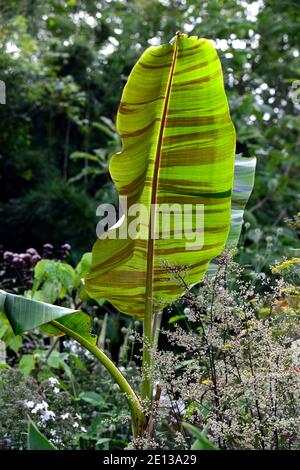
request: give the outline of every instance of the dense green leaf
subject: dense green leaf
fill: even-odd
[[[205,431],[201,431],[196,427],[195,426],[190,424],[191,423],[183,423],[183,425],[190,433],[196,437],[196,441],[192,444],[191,450],[218,450],[218,448],[212,443],[207,439]]]
[[[3,340],[6,346],[16,353],[18,353],[19,349],[22,347],[23,341],[21,336],[19,335],[15,335],[4,312],[0,310],[0,339]],[[0,301],[1,299],[1,290],[0,292]],[[2,297],[2,301],[3,299],[5,297]]]
[[[23,373],[26,376],[31,374],[35,367],[35,359],[33,355],[32,354],[28,354],[22,356],[19,363],[19,368]]]
[[[90,342],[95,343],[96,339],[91,333],[91,318],[86,314],[82,312],[66,308],[40,302],[4,292],[0,290],[0,297],[1,301],[4,305],[4,310],[9,321],[15,333],[20,334],[38,327],[43,327],[43,330],[49,334],[56,335],[60,335],[64,334],[58,329],[51,325],[46,325],[51,321],[56,320],[66,327],[76,332]]]
[[[30,419],[28,426],[28,450],[56,450],[56,448],[39,430],[35,424]]]
[[[95,392],[91,391],[86,391],[88,392],[82,392],[79,394],[79,398],[84,401],[94,406],[99,406],[103,405],[104,401],[103,397],[99,394]]]

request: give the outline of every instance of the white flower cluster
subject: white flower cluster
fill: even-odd
[[[59,383],[58,379],[54,377],[50,377],[48,380],[48,383],[53,387],[53,391],[56,395],[57,394],[60,392],[60,389],[55,385],[59,384]]]
[[[48,403],[44,401],[35,404],[33,401],[25,401],[25,406],[30,409],[32,414],[37,415],[39,415],[39,418],[42,423],[46,422],[50,420],[54,420],[55,418],[55,413],[47,408],[49,408],[49,407]]]
[[[157,391],[161,390],[161,398],[157,408],[156,422],[169,422],[178,434],[174,442],[181,448],[190,449],[190,437],[181,428],[182,421],[188,422],[207,434],[207,439],[218,448],[239,450],[300,450],[300,328],[299,301],[295,294],[290,299],[286,292],[291,292],[291,286],[284,281],[261,277],[259,283],[248,281],[240,266],[234,263],[230,254],[218,258],[218,270],[215,277],[207,276],[196,293],[185,291],[184,308],[185,324],[174,322],[172,328],[162,330],[166,340],[176,348],[153,351],[153,365],[146,373],[156,384]],[[145,444],[134,442],[136,449]]]
[[[40,403],[36,403],[30,400],[26,400],[23,405],[30,410],[31,414],[37,415],[39,420],[38,423],[39,426],[44,427],[46,422],[50,420],[55,421],[56,414],[53,411],[49,410],[49,406],[47,402],[43,401]],[[64,421],[68,419],[74,419],[72,426],[75,429],[81,432],[86,433],[87,429],[78,422],[82,420],[82,416],[76,413],[74,418],[70,413],[66,412],[59,416]],[[47,380],[53,385],[57,384],[58,380],[54,378],[51,378]],[[55,436],[56,432],[53,428],[49,431],[52,436]],[[57,440],[52,442],[58,444]]]

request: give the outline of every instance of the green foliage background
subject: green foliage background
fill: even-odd
[[[32,245],[39,247],[45,242],[62,243],[67,241],[73,245],[77,254],[89,249],[95,237],[95,208],[102,201],[114,201],[115,195],[107,171],[108,153],[119,145],[113,125],[123,86],[137,58],[148,45],[171,40],[177,30],[213,39],[216,43],[224,68],[224,78],[238,137],[237,151],[247,156],[256,155],[259,160],[255,188],[245,217],[250,224],[245,232],[240,258],[245,263],[255,264],[257,271],[278,255],[297,247],[297,240],[284,222],[285,218],[299,212],[300,164],[300,108],[291,99],[291,83],[300,78],[299,33],[300,11],[298,3],[292,0],[250,1],[213,0],[206,2],[195,0],[7,0],[0,5],[0,79],[6,83],[7,103],[0,106],[0,242],[8,249],[20,250]]]

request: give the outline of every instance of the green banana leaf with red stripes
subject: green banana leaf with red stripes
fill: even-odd
[[[222,252],[228,239],[231,223],[235,149],[236,137],[224,88],[221,64],[215,49],[209,40],[178,33],[171,43],[147,49],[133,68],[123,92],[117,116],[117,129],[122,139],[122,151],[112,156],[110,164],[110,172],[123,205],[126,197],[128,208],[143,206],[148,209],[149,219],[143,217],[140,229],[136,236],[120,236],[135,219],[129,210],[118,225],[114,225],[97,240],[93,248],[92,268],[85,280],[87,290],[90,296],[96,299],[105,298],[120,311],[128,315],[144,318],[145,306],[151,302],[153,312],[161,309],[180,296],[184,290],[174,275],[174,271],[186,271],[186,283],[192,285],[200,281],[206,273],[209,263]],[[203,207],[203,231],[201,241],[189,247],[187,240],[198,228],[194,207]],[[173,206],[174,214],[170,214],[170,233],[164,233],[165,227],[160,223],[161,215],[157,207],[163,207],[162,212]],[[189,216],[190,225],[183,237],[179,217],[175,215],[186,209]]]

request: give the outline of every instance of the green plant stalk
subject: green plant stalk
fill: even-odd
[[[123,375],[112,361],[108,358],[104,352],[77,333],[66,327],[57,321],[54,320],[49,323],[71,337],[79,343],[86,349],[91,352],[108,371],[112,377],[119,386],[121,390],[125,395],[131,412],[133,433],[135,437],[143,435],[146,423],[146,419],[139,399],[134,391]]]
[[[142,400],[150,402],[149,403],[151,406],[152,399],[153,385],[149,375],[151,369],[152,363],[152,330],[153,324],[152,319],[153,315],[152,310],[152,301],[153,300],[149,299],[146,304],[146,305],[143,329],[143,349],[142,372],[144,376],[142,381],[141,394]]]
[[[148,374],[147,373],[147,369],[151,370],[153,363],[153,353],[157,348],[160,330],[162,315],[161,311],[154,315],[145,316],[144,324],[143,351],[143,367],[145,367],[144,373]],[[149,400],[151,405],[153,395],[153,384],[150,378],[147,377],[142,383],[142,399]]]

